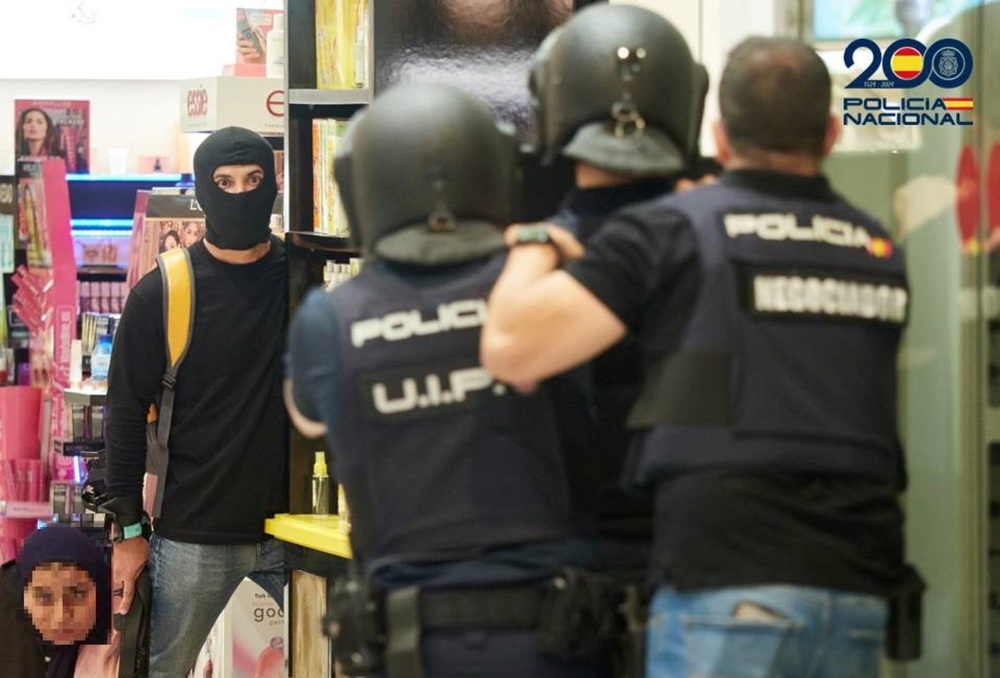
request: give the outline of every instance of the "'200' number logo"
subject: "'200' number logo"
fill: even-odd
[[[973,67],[973,57],[968,47],[959,40],[947,38],[936,41],[928,47],[919,41],[911,38],[902,38],[891,43],[883,53],[876,42],[867,38],[859,38],[849,43],[844,52],[844,63],[849,68],[855,64],[854,53],[860,49],[867,49],[872,55],[872,62],[845,88],[912,88],[921,84],[929,78],[932,83],[943,88],[955,88],[965,83],[971,75]],[[878,70],[880,65],[885,76],[885,80],[870,79]]]

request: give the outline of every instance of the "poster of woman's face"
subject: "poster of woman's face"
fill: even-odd
[[[15,153],[17,158],[46,158],[57,157],[65,159],[67,172],[74,173],[88,173],[90,164],[89,135],[89,100],[52,100],[20,99],[15,101]]]

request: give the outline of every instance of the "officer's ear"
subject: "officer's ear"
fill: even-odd
[[[725,167],[732,157],[732,147],[722,121],[716,119],[712,124],[712,130],[716,148],[716,159],[719,164]]]
[[[827,157],[831,152],[834,146],[839,139],[842,131],[842,126],[840,120],[837,115],[831,113],[828,118],[827,123],[823,147],[823,158]]]

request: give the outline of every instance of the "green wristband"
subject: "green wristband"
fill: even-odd
[[[143,534],[143,523],[141,522],[122,527],[121,539],[125,540],[144,535]]]

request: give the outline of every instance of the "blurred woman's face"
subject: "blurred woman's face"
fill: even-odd
[[[189,222],[184,226],[183,233],[184,246],[189,247],[198,242],[202,238],[202,233],[199,225],[195,222]]]
[[[44,140],[48,127],[44,114],[39,111],[33,110],[28,112],[25,116],[23,124],[23,138],[29,140]]]
[[[24,605],[35,627],[45,641],[58,645],[69,645],[81,642],[88,636],[96,623],[97,613],[97,598],[96,585],[86,571],[73,564],[56,562],[41,564],[34,569],[24,594]]]

